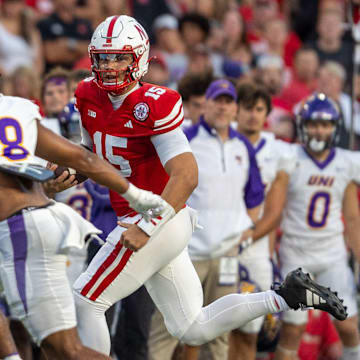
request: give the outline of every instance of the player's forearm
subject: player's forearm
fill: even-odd
[[[253,234],[253,241],[255,241],[261,238],[267,234],[274,230],[279,226],[281,218],[281,213],[279,217],[274,213],[266,214],[264,213],[263,217],[257,222],[256,222]]]
[[[104,185],[121,194],[127,191],[129,184],[112,165],[100,159],[98,156],[82,147],[74,144],[62,137],[55,134],[38,123],[38,138],[36,150],[36,155],[53,163],[75,169],[76,171],[89,177],[99,184]]]
[[[286,194],[288,181],[289,177],[284,171],[279,171],[276,178],[272,184],[268,193],[265,200],[264,212],[260,220],[256,223],[255,228],[253,234],[253,239],[254,241],[264,236],[270,232],[276,229],[279,224],[281,220],[282,212],[286,202]]]
[[[197,165],[192,153],[185,153],[175,157],[168,162],[165,167],[170,176],[169,180],[161,196],[178,212],[182,208],[193,191],[196,187],[198,182],[198,170]]]
[[[68,165],[68,166],[76,169],[80,173],[85,175],[93,180],[97,183],[105,186],[121,194],[125,192],[128,188],[129,184],[119,173],[113,166],[101,160],[98,156],[91,152],[86,150],[87,149],[82,149],[81,154],[79,158],[75,159],[73,165]]]
[[[346,221],[346,236],[347,242],[355,257],[358,263],[360,263],[360,219],[352,219]]]

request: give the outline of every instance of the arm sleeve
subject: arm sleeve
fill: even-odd
[[[79,124],[81,136],[81,142],[80,144],[85,147],[92,151],[93,147],[93,141],[90,135],[84,126],[81,117],[82,112],[81,103],[81,96],[79,95],[81,92],[82,83],[80,83],[77,88],[75,92],[75,108],[79,113]]]
[[[296,161],[295,150],[293,146],[280,140],[277,140],[275,149],[276,149],[278,155],[277,170],[278,171],[282,171],[286,172],[289,176],[293,172],[296,166]]]
[[[192,152],[190,145],[186,137],[181,128],[178,127],[173,130],[168,132],[157,135],[152,136],[151,140],[156,150],[161,162],[164,167],[166,162],[176,156],[183,153],[188,152]]]
[[[262,181],[259,169],[256,160],[255,153],[252,149],[248,147],[249,159],[249,174],[247,183],[245,189],[245,203],[247,208],[250,209],[255,207],[259,205],[263,202],[264,198],[264,185]]]
[[[83,126],[81,122],[81,117],[80,119],[80,123],[81,141],[81,145],[82,145],[92,151],[93,147],[93,142],[91,137],[87,131]]]

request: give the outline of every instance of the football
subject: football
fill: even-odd
[[[75,169],[64,167],[59,165],[54,172],[55,174],[55,179],[62,175],[64,171],[68,171],[69,173],[69,175],[65,180],[71,175],[75,175],[75,179],[80,183],[86,180],[87,178],[87,176],[77,173]]]

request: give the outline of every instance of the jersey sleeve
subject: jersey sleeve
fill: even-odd
[[[39,106],[34,103],[31,101],[26,101],[27,106],[27,110],[25,111],[31,116],[29,117],[33,120],[40,120],[42,119],[42,115],[41,117]]]
[[[173,90],[165,88],[158,88],[165,92],[156,99],[151,97],[149,102],[150,108],[150,124],[153,135],[164,133],[172,130],[181,125],[184,118],[184,113],[182,101],[180,94]],[[152,88],[147,91],[149,92]]]
[[[296,166],[296,159],[295,150],[293,146],[292,145],[280,140],[276,140],[275,142],[274,151],[276,151],[278,159],[277,164],[277,172],[279,171],[283,171],[287,173],[289,175],[291,175],[294,170]]]
[[[151,137],[151,141],[156,149],[158,155],[163,166],[171,159],[180,154],[188,152],[192,152],[190,145],[185,135],[182,130],[178,127],[169,132],[157,135]]]
[[[80,117],[79,123],[80,121],[81,144],[82,145],[91,150],[93,149],[93,142],[91,137],[86,129],[86,124],[83,123],[84,116],[83,113],[84,85],[84,81],[80,82],[75,92],[75,107],[78,111],[80,115],[79,119]]]

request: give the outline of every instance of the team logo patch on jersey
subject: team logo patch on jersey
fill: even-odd
[[[150,109],[149,110],[149,106],[146,103],[142,102],[135,105],[133,111],[134,117],[139,121],[144,121],[148,118]]]

